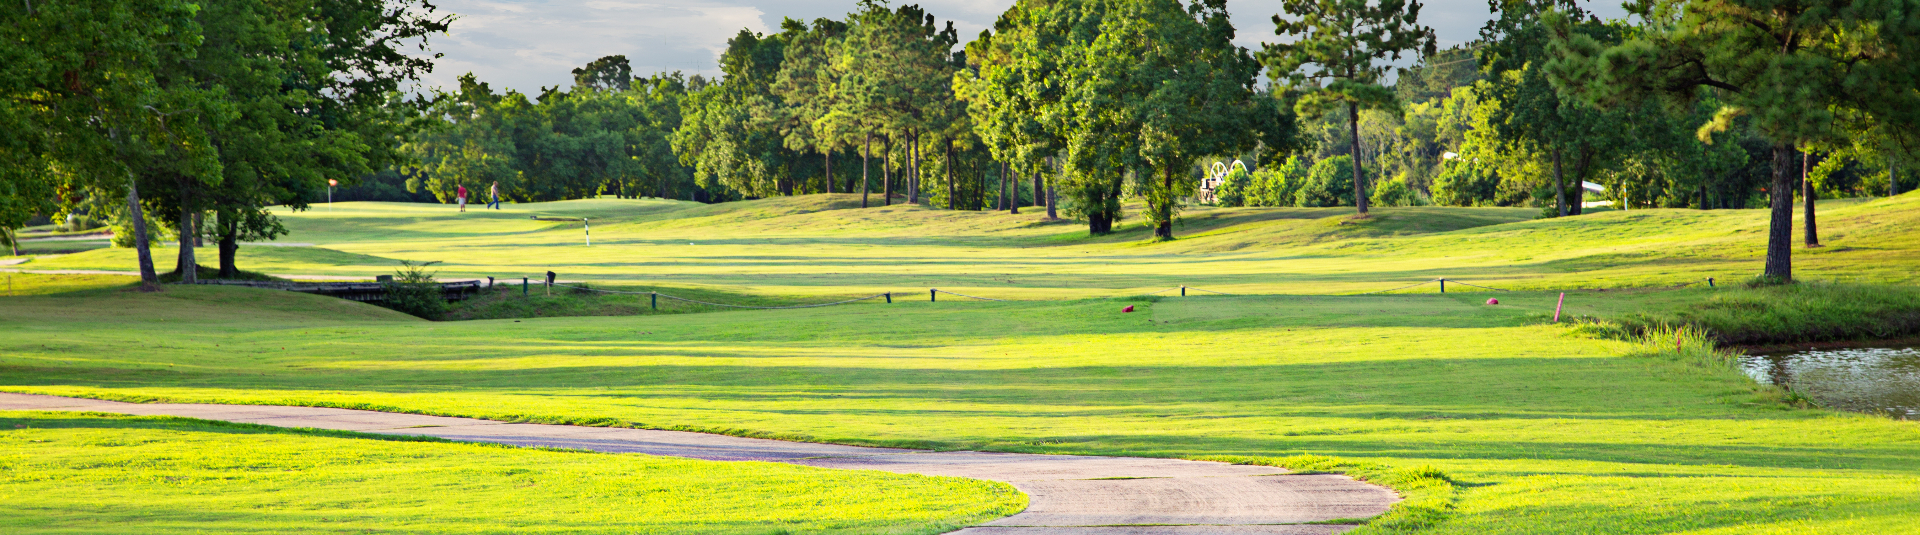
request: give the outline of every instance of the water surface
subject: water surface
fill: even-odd
[[[1740,361],[1742,368],[1757,380],[1766,383],[1789,386],[1824,406],[1837,409],[1890,415],[1901,419],[1920,420],[1920,349],[1907,348],[1859,348],[1820,350],[1743,356]]]

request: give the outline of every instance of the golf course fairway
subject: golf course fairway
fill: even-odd
[[[240,267],[257,272],[365,277],[392,272],[399,260],[432,261],[442,277],[513,277],[507,300],[598,299],[534,286],[521,298],[517,278],[551,271],[600,289],[701,293],[762,304],[812,303],[891,292],[896,298],[812,309],[518,318],[431,322],[357,303],[267,289],[168,286],[162,293],[128,292],[128,278],[13,274],[29,290],[0,305],[0,391],[139,401],[311,405],[535,422],[643,427],[864,445],[1208,459],[1344,472],[1400,490],[1408,500],[1350,533],[1903,533],[1920,531],[1920,430],[1913,422],[1820,409],[1732,370],[1699,333],[1621,336],[1604,325],[1636,313],[1684,311],[1789,294],[1739,284],[1759,271],[1765,212],[1648,210],[1535,221],[1535,209],[1381,208],[1372,220],[1346,220],[1339,209],[1191,209],[1176,241],[1151,243],[1133,222],[1115,237],[1085,238],[1084,226],[1021,216],[905,208],[847,209],[848,196],[814,196],[707,206],[673,201],[596,199],[457,213],[447,206],[352,203],[284,215],[295,247],[243,247]],[[1821,203],[1825,248],[1794,253],[1803,292],[1871,292],[1910,307],[1920,259],[1920,195]],[[25,466],[35,440],[107,440],[94,434],[195,433],[180,423],[119,418],[114,425],[35,422],[75,416],[1,414],[35,429],[0,427],[0,496],[36,495],[37,510],[74,510],[96,498],[44,492]],[[931,532],[1008,507],[998,488],[902,478],[892,483],[945,516],[845,506],[863,525],[791,527],[790,532]],[[471,471],[513,464],[512,455],[569,455],[635,465],[666,460],[433,443],[367,442],[395,454],[413,446],[454,470],[453,450],[477,452]],[[128,270],[127,250],[103,249],[16,265],[24,269]],[[594,481],[564,487],[577,508],[617,507],[618,497],[585,491]],[[279,442],[369,440],[249,431],[247,438]],[[1360,296],[1441,277],[1510,291],[1432,285]],[[474,525],[516,531],[504,513],[474,510]],[[929,287],[1010,301],[927,300]],[[712,482],[784,477],[733,467]],[[588,217],[595,241],[585,246],[578,224],[528,218]],[[754,504],[748,484],[714,503]],[[159,496],[161,491],[126,485],[127,496]],[[1185,285],[1234,295],[1168,292]],[[799,514],[766,500],[765,515]],[[387,487],[378,479],[358,479],[352,489]],[[1565,322],[1551,320],[1563,291]]]

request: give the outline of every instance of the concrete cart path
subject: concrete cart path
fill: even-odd
[[[1279,468],[1167,459],[912,450],[779,441],[687,432],[534,424],[314,407],[192,404],[142,404],[0,392],[0,410],[89,411],[141,415],[165,415],[281,426],[440,437],[452,440],[637,453],[725,461],[767,461],[831,468],[963,477],[1007,482],[1031,497],[1026,511],[954,533],[972,535],[1169,535],[1210,534],[1325,535],[1345,531],[1352,526],[1309,524],[1305,522],[1372,517],[1385,511],[1400,498],[1390,490],[1337,475],[1291,475]]]

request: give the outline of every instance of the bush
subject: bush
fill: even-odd
[[[1432,187],[1434,204],[1446,206],[1475,206],[1491,204],[1495,202],[1500,181],[1498,175],[1485,167],[1474,163],[1457,159],[1443,164],[1443,170]]]
[[[1355,204],[1352,165],[1351,157],[1343,155],[1322,160],[1314,164],[1308,174],[1307,178],[1295,194],[1295,205],[1302,207],[1327,207],[1350,206]]]
[[[1241,168],[1235,167],[1224,177],[1216,192],[1217,203],[1221,206],[1228,207],[1235,207],[1248,206],[1248,190],[1253,187],[1253,182],[1250,176]]]
[[[396,270],[395,280],[386,284],[387,296],[384,307],[426,319],[433,320],[438,319],[444,315],[448,308],[442,287],[434,279],[434,273],[426,271],[423,265],[403,260],[401,269]]]
[[[1424,200],[1419,196],[1417,191],[1406,183],[1404,175],[1378,186],[1370,197],[1371,204],[1375,206],[1419,206],[1424,204]]]
[[[131,217],[121,217],[112,227],[113,235],[110,242],[113,247],[122,248],[134,248],[135,234]],[[149,216],[146,225],[150,246],[157,247],[159,242],[172,234],[168,230],[167,226]]]

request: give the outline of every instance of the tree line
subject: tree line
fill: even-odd
[[[844,19],[784,20],[777,33],[738,32],[719,59],[721,76],[635,75],[624,56],[607,56],[573,71],[573,86],[498,93],[469,73],[452,90],[409,100],[393,90],[429,67],[431,60],[397,54],[396,43],[446,29],[446,20],[405,1],[304,0],[290,4],[216,0],[197,10],[161,0],[59,0],[8,18],[8,30],[29,38],[64,24],[91,24],[85,10],[127,14],[127,23],[81,37],[9,39],[5,57],[40,58],[9,70],[3,120],[22,125],[0,150],[10,169],[0,193],[0,227],[18,227],[26,216],[126,196],[125,215],[149,208],[169,227],[217,236],[227,272],[231,240],[272,238],[279,226],[260,206],[309,203],[327,177],[347,183],[347,198],[450,199],[459,186],[482,192],[495,183],[510,200],[543,201],[607,194],[711,202],[815,193],[860,193],[863,206],[900,202],[959,210],[1035,208],[1084,220],[1093,234],[1112,232],[1130,200],[1158,239],[1172,239],[1181,206],[1203,201],[1246,206],[1352,206],[1364,218],[1372,205],[1534,206],[1550,217],[1582,214],[1593,182],[1614,207],[1771,208],[1767,276],[1790,281],[1791,212],[1796,196],[1805,200],[1804,242],[1816,245],[1814,198],[1897,193],[1910,183],[1920,109],[1920,0],[1636,0],[1626,20],[1600,21],[1571,0],[1490,0],[1491,19],[1474,42],[1441,51],[1413,0],[1291,0],[1272,18],[1274,42],[1252,51],[1238,46],[1224,0],[1020,0],[971,41],[918,6],[863,0]],[[1211,163],[1242,160],[1206,198]]]
[[[234,256],[240,242],[274,238],[286,231],[264,207],[282,204],[303,209],[312,189],[329,181],[348,181],[408,161],[398,141],[422,126],[421,101],[402,98],[399,88],[430,69],[432,58],[406,54],[405,46],[425,48],[426,36],[446,31],[448,19],[423,0],[36,0],[0,12],[0,160],[0,231],[13,243],[13,231],[37,215],[80,212],[119,220],[137,252],[144,288],[156,288],[158,279],[149,245],[158,224],[170,227],[181,239],[176,271],[185,282],[198,276],[196,245],[210,239],[217,244],[221,277],[235,275]]]

